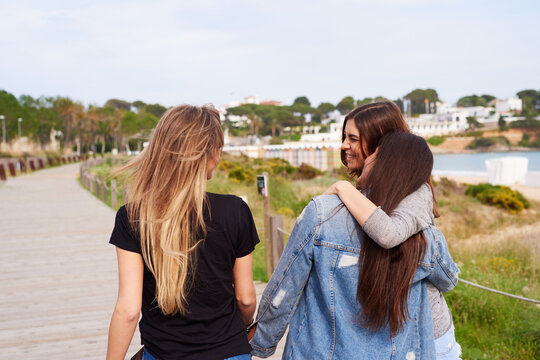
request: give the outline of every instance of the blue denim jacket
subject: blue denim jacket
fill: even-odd
[[[360,326],[356,320],[361,306],[356,301],[359,256],[363,234],[354,219],[335,195],[315,197],[299,217],[275,271],[262,296],[257,315],[257,329],[251,342],[253,356],[268,357],[274,353],[277,344],[289,326],[289,331],[282,359],[398,359],[414,360],[435,358],[433,327],[431,312],[425,281],[427,279],[443,292],[451,290],[458,281],[458,268],[450,256],[444,236],[433,226],[424,231],[428,244],[424,259],[418,266],[408,300],[409,320],[395,337],[391,338],[387,328],[375,333]]]

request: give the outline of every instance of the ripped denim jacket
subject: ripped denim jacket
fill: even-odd
[[[428,244],[424,258],[418,266],[408,298],[409,319],[400,333],[391,338],[388,328],[375,333],[360,326],[356,320],[360,310],[356,297],[359,266],[358,265],[363,233],[353,218],[335,195],[323,195],[313,199],[299,217],[273,275],[262,296],[257,315],[257,329],[251,343],[253,349],[252,354],[259,357],[268,357],[274,353],[277,344],[289,325],[289,331],[282,359],[402,359],[411,360],[435,358],[433,327],[430,306],[425,283],[426,278],[443,292],[449,291],[457,284],[459,269],[450,256],[444,236],[436,227],[428,227],[424,232]]]

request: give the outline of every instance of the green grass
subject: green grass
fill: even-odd
[[[459,284],[456,288],[445,296],[452,313],[456,331],[456,337],[463,350],[463,359],[538,359],[540,355],[540,310],[537,305],[492,293],[463,284]],[[460,277],[476,283],[513,294],[531,298],[538,298],[538,280],[532,279],[531,265],[518,259],[511,252],[501,256],[490,257],[482,256],[470,260],[462,264]]]

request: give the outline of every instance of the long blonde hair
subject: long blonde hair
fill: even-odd
[[[205,204],[208,160],[223,146],[224,140],[218,111],[214,107],[206,106],[201,107],[186,105],[181,105],[171,109],[163,115],[154,131],[148,146],[144,151],[116,173],[128,173],[130,182],[127,200],[128,217],[140,235],[142,255],[146,265],[156,279],[156,301],[164,315],[183,314],[187,312],[187,295],[193,280],[193,272],[196,260],[194,249],[198,243],[197,236],[204,236],[206,232],[203,213]]]

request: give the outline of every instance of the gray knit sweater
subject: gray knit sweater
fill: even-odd
[[[425,184],[402,200],[394,211],[388,216],[379,206],[371,215],[364,224],[363,229],[369,236],[372,239],[383,248],[388,249],[399,245],[410,237],[434,223],[433,208],[433,199],[431,189],[428,184]],[[450,328],[452,323],[452,319],[450,311],[442,293],[433,285],[427,281],[427,288],[433,317],[435,338],[438,338],[447,332]]]

